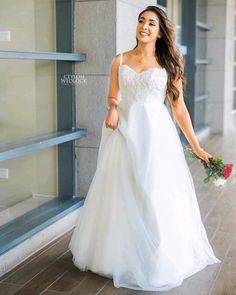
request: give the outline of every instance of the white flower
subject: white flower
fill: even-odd
[[[217,178],[219,179],[214,179],[213,182],[216,186],[223,186],[227,181],[227,180],[221,177]]]

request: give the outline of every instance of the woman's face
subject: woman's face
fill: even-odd
[[[152,41],[156,42],[156,39],[160,37],[161,36],[160,33],[159,18],[158,17],[154,12],[150,11],[146,11],[140,16],[136,29],[136,35],[138,40],[142,42],[148,42]]]

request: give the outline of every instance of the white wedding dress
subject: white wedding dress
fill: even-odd
[[[73,255],[73,264],[83,271],[87,270],[112,279],[115,287],[124,287],[138,290],[165,291],[181,285],[184,279],[203,269],[208,265],[221,262],[215,255],[209,243],[205,229],[202,222],[193,182],[177,129],[164,102],[167,84],[167,72],[164,68],[153,67],[141,72],[137,72],[129,66],[123,63],[121,54],[119,70],[119,83],[121,94],[121,99],[118,107],[119,123],[117,129],[106,128],[103,121],[101,141],[98,154],[96,170],[84,203],[80,217],[72,235],[69,247]]]

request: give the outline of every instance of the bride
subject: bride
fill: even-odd
[[[189,114],[184,101],[184,64],[182,56],[176,44],[174,26],[163,10],[155,6],[149,6],[138,15],[136,33],[137,45],[131,50],[116,55],[112,61],[109,91],[107,101],[107,114],[102,126],[102,134],[98,154],[96,170],[88,191],[78,222],[73,232],[69,246],[73,256],[74,265],[82,271],[89,270],[102,276],[112,279],[115,288],[124,287],[138,290],[157,291],[167,291],[182,284],[184,279],[200,271],[208,265],[222,262],[214,255],[202,222],[192,177],[186,161],[177,129],[164,102],[168,99],[175,120],[182,130],[195,153],[209,165],[209,158],[213,156],[201,147],[194,132]]]

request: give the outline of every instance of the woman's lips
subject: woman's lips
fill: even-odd
[[[149,34],[145,32],[140,32],[140,35],[143,36],[148,36]]]

